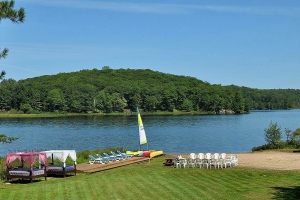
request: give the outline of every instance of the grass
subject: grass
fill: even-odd
[[[296,199],[300,196],[300,171],[275,171],[244,169],[239,167],[223,169],[201,169],[197,168],[181,169],[177,169],[163,166],[165,157],[163,156],[158,158],[154,158],[150,164],[147,162],[139,164],[127,166],[101,172],[90,174],[81,174],[64,178],[49,178],[46,180],[42,179],[26,184],[19,182],[12,182],[12,184],[0,183],[0,199],[21,199],[25,200],[44,199],[62,199],[66,200],[71,199],[170,199],[253,199],[287,199],[291,200]]]

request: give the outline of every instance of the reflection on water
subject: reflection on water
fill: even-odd
[[[162,149],[165,153],[216,152],[247,152],[251,151],[252,147],[261,145],[265,143],[264,136],[264,129],[268,127],[271,121],[278,124],[281,128],[284,136],[284,127],[293,130],[300,127],[300,110],[289,110],[287,111],[252,111],[251,114],[237,115],[212,115],[190,116],[142,116],[143,121],[150,149]],[[10,144],[1,144],[0,149],[0,156],[5,156],[6,153],[11,152],[28,150],[33,151],[60,149],[74,149],[77,151],[88,149],[101,149],[109,147],[121,147],[132,150],[139,148],[139,144],[137,120],[137,116],[82,116],[80,117],[38,118],[34,118],[0,119],[0,133],[8,136],[19,137],[19,139]]]

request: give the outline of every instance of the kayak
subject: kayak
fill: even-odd
[[[137,156],[143,152],[144,151],[126,151],[126,154],[133,155],[133,156]]]
[[[164,154],[162,150],[158,151],[154,151],[150,153],[150,158],[151,158],[163,155]]]

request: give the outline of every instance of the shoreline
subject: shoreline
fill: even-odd
[[[47,117],[51,118],[58,117],[64,117],[95,116],[134,116],[138,114],[136,112],[126,113],[128,112],[118,113],[92,113],[94,112],[88,113],[46,113],[30,114],[14,113],[4,112],[0,112],[0,118],[34,118],[43,117],[47,118]],[[240,114],[233,113],[219,114],[211,112],[199,111],[195,111],[187,112],[175,110],[172,112],[166,111],[146,112],[142,112],[142,115],[147,116],[170,116],[175,115],[173,116],[180,115],[236,115],[251,114],[251,112],[262,112],[271,111],[288,110],[286,109],[281,109],[277,110],[250,110],[249,112],[245,113],[238,113]],[[296,108],[292,109],[287,109],[290,110],[296,110],[300,109],[300,108]]]
[[[46,118],[63,117],[71,117],[90,116],[134,116],[138,114],[135,112],[131,112],[133,113],[73,113],[61,114],[51,113],[31,114],[16,114],[4,113],[0,113],[0,118],[37,118],[42,117]],[[209,112],[154,112],[152,113],[143,113],[143,116],[148,116],[150,115],[154,116],[158,116],[187,115],[217,115]]]

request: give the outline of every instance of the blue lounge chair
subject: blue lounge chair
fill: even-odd
[[[110,161],[110,159],[99,154],[95,154],[106,163]]]
[[[124,156],[120,154],[116,154],[115,152],[111,151],[111,153],[114,157],[115,155],[115,158],[121,160],[122,159],[123,160],[127,158],[125,157]]]
[[[117,150],[118,153],[127,158],[131,158],[135,155],[132,154],[129,154],[123,153],[119,150]]]
[[[115,156],[107,154],[108,153],[102,153],[111,161],[118,161],[120,160],[115,157]]]
[[[89,155],[90,159],[89,163],[92,164],[97,164],[95,163],[104,164],[106,163],[101,159],[99,158],[96,158],[92,155]]]

